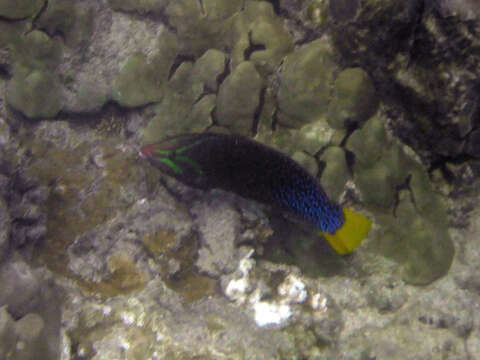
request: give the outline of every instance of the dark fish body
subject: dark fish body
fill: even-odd
[[[205,190],[214,188],[218,188],[235,193],[243,197],[274,205],[291,212],[313,223],[324,232],[332,234],[344,223],[344,214],[340,206],[329,200],[325,192],[314,178],[301,166],[293,160],[279,151],[243,136],[211,133],[184,134],[165,140],[159,143],[145,146],[140,152],[141,156],[149,160],[151,164],[187,185]]]

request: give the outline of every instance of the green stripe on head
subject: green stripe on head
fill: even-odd
[[[182,172],[183,172],[181,168],[171,160],[167,158],[157,158],[156,160],[164,163],[170,167],[174,172],[176,174],[182,174]]]
[[[192,165],[199,174],[203,174],[203,170],[202,170],[200,165],[195,161],[186,156],[178,156],[175,158],[179,161],[181,161],[189,164]]]

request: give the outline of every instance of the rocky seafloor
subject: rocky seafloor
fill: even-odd
[[[384,0],[98,0],[0,0],[0,360],[55,359],[309,359],[480,360],[480,78],[480,4],[471,0],[406,1]],[[139,146],[173,134],[206,131],[240,133],[274,147],[293,157],[318,178],[331,198],[368,216],[374,224],[369,236],[353,254],[340,257],[319,236],[270,207],[218,190],[205,192],[189,188],[159,172],[138,156]]]

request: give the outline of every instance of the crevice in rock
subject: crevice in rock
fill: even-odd
[[[403,183],[395,185],[394,195],[393,206],[393,216],[396,216],[396,211],[398,206],[400,202],[400,193],[403,191],[408,191],[410,199],[410,200],[416,208],[416,204],[413,192],[410,187],[410,182],[412,175],[408,174]]]
[[[230,59],[226,59],[225,62],[224,67],[224,71],[217,76],[216,80],[218,87],[218,89],[228,75],[230,74]]]
[[[248,61],[249,60],[252,53],[256,51],[265,50],[266,48],[264,44],[254,44],[252,39],[252,35],[251,31],[248,33],[249,45],[244,51],[244,60]]]
[[[272,115],[272,119],[271,130],[274,131],[276,130],[278,122],[278,108],[276,107]]]
[[[355,154],[351,151],[344,148],[347,167],[349,171],[351,176],[353,177],[354,173],[354,168],[356,159]]]
[[[203,0],[198,0],[199,5],[200,7],[200,11],[203,16],[207,15],[206,14],[206,13],[204,5]]]
[[[215,106],[210,113],[211,118],[212,120],[213,126],[220,124],[218,122],[217,110],[216,106]]]
[[[204,84],[202,92],[198,97],[194,100],[193,105],[195,105],[199,102],[206,96],[212,94],[216,94],[216,92],[212,89],[208,87],[208,86]]]
[[[36,29],[36,24],[39,18],[45,13],[47,9],[49,4],[49,0],[45,0],[45,1],[42,7],[39,11],[34,17],[32,20],[32,29]]]
[[[259,101],[258,105],[255,110],[254,115],[254,119],[252,125],[252,133],[254,137],[257,133],[260,116],[264,106],[265,100],[266,87],[263,87],[260,92],[259,97]]]
[[[181,65],[182,63],[187,62],[192,62],[196,61],[193,55],[184,54],[180,54],[178,55],[177,55],[169,71],[168,80],[169,82],[171,78],[172,78],[176,71]]]
[[[0,79],[8,80],[12,77],[11,76],[9,69],[9,66],[6,64],[0,64]]]
[[[357,121],[353,121],[350,119],[346,119],[345,122],[345,126],[347,131],[346,134],[342,140],[340,144],[340,147],[344,148],[349,138],[354,132],[360,128],[360,126],[358,122]]]
[[[280,0],[265,0],[268,2],[272,4],[274,11],[276,15],[280,15],[282,11],[280,4]]]

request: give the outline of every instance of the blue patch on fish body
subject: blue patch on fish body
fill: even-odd
[[[315,224],[322,231],[333,234],[342,224],[344,220],[342,208],[338,205],[330,201],[318,188],[319,185],[311,178],[291,178],[291,183],[286,186],[274,188],[273,191],[278,202],[282,204],[292,212]]]

